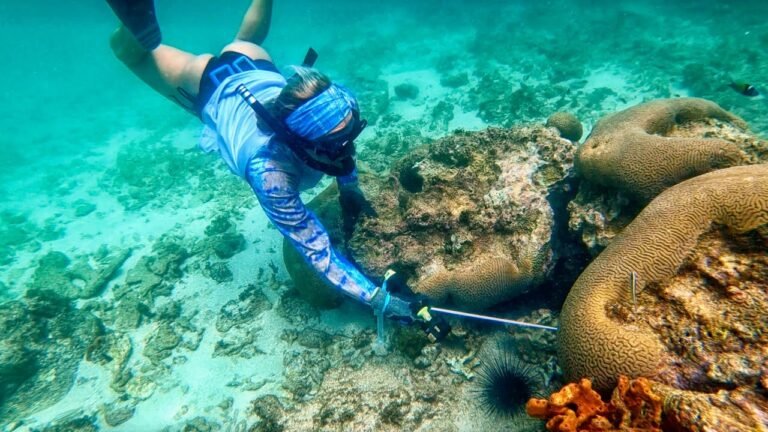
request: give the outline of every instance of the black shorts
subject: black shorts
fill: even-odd
[[[231,51],[225,51],[220,56],[211,58],[204,69],[200,84],[197,98],[195,101],[195,111],[198,116],[202,117],[202,110],[210,99],[213,94],[224,79],[234,74],[250,70],[265,70],[280,73],[274,64],[268,60],[262,59],[252,59],[242,53]]]

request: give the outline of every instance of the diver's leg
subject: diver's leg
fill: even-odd
[[[107,0],[109,5],[120,20],[136,39],[141,46],[147,50],[152,50],[161,44],[161,33],[157,19],[153,0]]]
[[[132,35],[124,26],[120,26],[112,35],[110,42],[112,49],[116,56],[120,60],[143,81],[159,93],[175,102],[183,108],[193,113],[195,112],[195,100],[199,90],[200,82],[205,67],[212,56],[211,54],[194,55],[170,46],[161,44],[151,51],[146,50]]]
[[[272,0],[252,0],[251,4],[245,14],[236,37],[234,41],[224,46],[221,52],[231,51],[241,53],[252,59],[263,59],[271,61],[270,56],[260,45],[266,37],[271,23],[272,4]]]
[[[236,38],[238,40],[249,42],[254,44],[261,45],[267,36],[271,24],[272,4],[272,0],[253,0],[245,14],[238,32]]]

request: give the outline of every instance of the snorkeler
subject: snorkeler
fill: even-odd
[[[343,213],[347,221],[375,214],[359,187],[355,165],[354,141],[367,124],[360,117],[356,98],[345,88],[332,82],[323,74],[309,67],[299,67],[286,80],[273,63],[269,55],[260,45],[266,37],[270,26],[272,0],[253,0],[245,15],[235,40],[225,46],[218,56],[208,54],[194,55],[161,43],[161,36],[152,0],[107,0],[123,24],[112,34],[111,45],[116,56],[144,82],[202,120],[204,128],[201,146],[205,151],[218,151],[231,170],[249,183],[267,217],[316,271],[338,290],[372,307],[378,314],[407,323],[430,320],[418,314],[423,305],[404,294],[391,293],[373,283],[332,247],[328,233],[314,214],[306,208],[298,192],[316,185],[325,173],[336,177]],[[308,57],[305,61],[310,67],[313,59]]]

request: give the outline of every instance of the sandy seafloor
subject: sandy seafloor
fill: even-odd
[[[11,245],[0,271],[0,300],[18,298],[26,290],[41,256],[53,250],[72,256],[93,254],[102,246],[133,251],[121,269],[131,268],[163,234],[172,233],[191,239],[201,236],[213,217],[230,211],[247,243],[245,249],[226,261],[234,279],[219,284],[191,265],[174,285],[171,296],[158,299],[158,305],[175,299],[202,336],[196,349],[179,349],[165,361],[170,367],[126,422],[112,428],[97,420],[102,430],[129,431],[177,430],[196,416],[204,416],[233,431],[242,426],[250,401],[263,394],[284,395],[282,384],[285,352],[302,349],[280,337],[286,329],[298,329],[273,308],[258,315],[251,325],[259,329],[255,343],[262,352],[250,358],[211,356],[219,335],[213,325],[223,304],[237,297],[247,284],[256,282],[275,305],[292,284],[282,264],[280,235],[269,224],[245,184],[229,174],[223,162],[196,149],[200,122],[147,89],[111,56],[106,39],[116,22],[105,5],[52,6],[41,0],[22,3],[0,5],[0,52],[5,60],[0,93],[3,136],[0,152],[0,211],[27,219],[24,226],[42,237]],[[541,2],[467,1],[322,2],[290,0],[275,2],[273,29],[265,45],[279,66],[298,63],[309,44],[321,52],[318,67],[353,89],[364,86],[363,80],[375,80],[389,101],[359,140],[360,161],[382,171],[388,162],[425,139],[440,137],[457,128],[469,130],[542,121],[559,109],[574,112],[588,130],[601,116],[656,97],[706,96],[745,118],[759,135],[768,133],[768,100],[744,97],[727,88],[728,76],[745,80],[768,93],[768,10],[756,1],[726,7],[715,2],[609,2],[545,1]],[[217,50],[234,32],[246,1],[219,7],[212,2],[156,0],[166,42],[194,51]],[[101,405],[115,400],[109,368],[83,360],[68,396],[14,425],[15,430],[35,430],[56,419],[98,414]],[[334,334],[350,334],[375,327],[368,309],[349,303],[309,321],[311,327]],[[454,425],[460,430],[503,429],[506,420],[489,416],[468,398],[457,404]],[[119,199],[128,190],[119,163],[135,153],[147,183],[136,199]],[[140,352],[154,321],[130,333],[134,346],[130,364],[146,363]],[[370,376],[385,381],[399,373],[384,362],[371,362]],[[443,100],[452,106],[453,119],[436,123],[432,110]],[[394,131],[407,137],[399,148],[384,148],[381,136]],[[398,98],[394,88],[403,83],[416,85],[420,91],[414,99]],[[125,272],[120,270],[100,296],[109,303],[114,285],[124,282]],[[466,74],[466,81],[456,86],[445,85],[445,77]],[[76,209],[84,205],[93,211],[79,217]],[[361,91],[363,111],[373,106]],[[245,391],[242,381],[260,384]],[[321,187],[305,195],[308,201]],[[175,158],[169,169],[165,157]]]

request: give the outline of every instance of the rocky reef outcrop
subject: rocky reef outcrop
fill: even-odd
[[[392,165],[388,178],[362,182],[379,216],[363,220],[357,226],[346,244],[349,256],[371,275],[379,276],[392,267],[406,276],[414,290],[439,302],[452,303],[466,308],[481,309],[510,299],[534,288],[548,276],[557,258],[554,233],[555,219],[548,195],[569,173],[575,148],[573,143],[558,136],[556,131],[538,126],[528,126],[509,129],[490,129],[480,132],[459,132],[415,150]],[[335,244],[344,244],[335,230],[340,221],[334,192],[330,190],[321,194],[310,205],[334,235]],[[291,252],[286,252],[289,271],[302,284],[306,284],[306,271],[294,267],[305,265],[290,257]]]
[[[765,354],[768,349],[768,330],[765,326],[768,303],[768,262],[765,255],[768,243],[768,144],[747,132],[745,123],[706,100],[653,101],[608,118],[610,133],[598,127],[579,152],[577,165],[583,178],[579,195],[571,204],[571,228],[576,228],[594,255],[606,247],[577,280],[562,308],[558,338],[558,355],[567,380],[593,377],[596,389],[610,390],[620,375],[652,377],[653,388],[663,402],[662,428],[672,430],[758,430],[766,425],[768,372]],[[657,154],[633,160],[640,166],[629,169],[610,158],[620,153],[630,160],[644,151],[629,145],[641,146],[648,128],[661,134],[666,127],[676,138],[652,137]],[[740,165],[720,169],[719,156],[735,154],[726,165]],[[690,179],[670,187],[683,172]],[[651,163],[669,157],[671,165]],[[595,133],[600,142],[588,149]],[[627,131],[619,133],[622,117]],[[675,152],[694,151],[686,157]],[[612,174],[624,180],[607,180]],[[646,199],[653,200],[643,209]]]
[[[52,405],[65,396],[73,384],[79,363],[94,340],[105,332],[101,321],[90,313],[76,308],[71,300],[51,290],[30,289],[23,299],[6,302],[0,305],[0,370],[0,419],[17,419]]]

